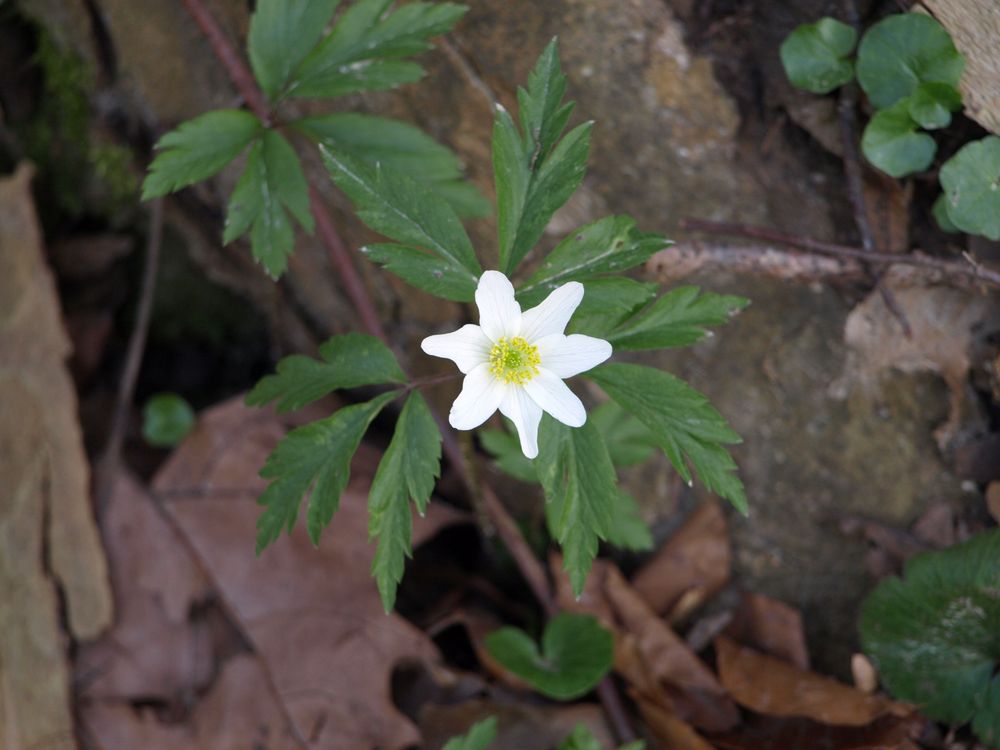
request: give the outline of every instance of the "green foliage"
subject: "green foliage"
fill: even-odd
[[[865,34],[858,49],[857,72],[859,83],[874,106],[881,109],[891,106],[913,94],[921,83],[940,83],[956,89],[964,66],[964,59],[958,52],[946,30],[932,17],[919,13],[904,13],[889,16],[871,27]]]
[[[581,333],[607,339],[614,328],[655,297],[658,288],[657,284],[639,282],[623,276],[584,280],[585,294],[567,329],[567,333]]]
[[[951,220],[948,214],[948,202],[945,193],[941,193],[935,201],[932,207],[932,213],[936,222],[941,230],[947,233],[957,233],[961,231]]]
[[[985,236],[993,241],[1000,240],[1000,137],[992,135],[966,145],[941,167],[940,179],[945,195],[947,217],[961,231]]]
[[[394,355],[379,339],[367,334],[349,333],[331,338],[319,348],[320,361],[300,354],[287,357],[278,362],[276,374],[264,376],[245,398],[249,406],[262,406],[277,399],[277,410],[281,412],[298,409],[338,389],[385,383],[403,383],[406,376],[400,368]]]
[[[610,544],[621,549],[639,552],[652,550],[655,545],[649,527],[641,517],[638,504],[634,497],[627,492],[619,488],[612,517],[612,524],[608,532],[606,541]]]
[[[993,529],[949,549],[920,555],[907,564],[904,578],[891,577],[883,580],[862,606],[861,633],[864,650],[873,658],[887,687],[897,697],[916,704],[929,718],[957,725],[971,720],[982,741],[1000,748],[1000,698],[997,693],[1000,681],[995,675],[1000,662],[1000,530]]]
[[[541,421],[538,440],[539,454],[536,460],[538,475],[546,496],[546,513],[550,529],[563,549],[564,567],[569,575],[574,592],[580,594],[598,548],[599,539],[607,539],[613,528],[613,515],[619,500],[616,474],[603,439],[595,426],[589,421],[579,428],[570,428],[545,414]]]
[[[674,376],[652,368],[629,364],[605,364],[587,373],[612,398],[649,428],[671,463],[685,481],[691,482],[692,475],[689,463],[707,488],[728,500],[744,514],[748,509],[745,491],[736,471],[736,464],[724,446],[741,442],[739,437],[704,396]]]
[[[522,630],[511,627],[502,628],[486,636],[485,644],[489,654],[508,670],[524,680],[541,693],[556,700],[572,700],[592,690],[607,673],[611,666],[613,657],[613,637],[590,615],[562,613],[550,620],[543,633],[541,652],[535,641]]]
[[[335,97],[358,91],[387,89],[419,80],[425,71],[419,64],[401,59],[431,49],[429,39],[449,31],[468,9],[464,6],[451,3],[411,2],[387,13],[393,0],[358,0],[342,15],[329,34],[305,58],[299,66],[287,90],[292,96],[318,98]]]
[[[346,154],[374,169],[377,162],[430,186],[440,195],[446,199],[458,215],[472,217],[489,215],[490,205],[473,186],[463,180],[460,161],[454,153],[412,125],[392,119],[357,113],[335,113],[301,119],[295,122],[293,126],[334,153]]]
[[[479,432],[479,438],[483,447],[495,460],[498,467],[507,474],[521,481],[533,483],[538,482],[538,474],[535,461],[525,457],[521,449],[518,437],[509,431],[496,429],[487,429]]]
[[[613,401],[606,401],[591,411],[588,417],[603,438],[614,466],[621,468],[637,465],[647,460],[652,454],[657,445],[655,436],[645,425]]]
[[[528,89],[518,89],[518,98],[524,132],[520,132],[507,110],[498,107],[493,132],[493,158],[501,271],[509,274],[536,244],[552,216],[578,188],[585,173],[592,123],[586,123],[576,127],[559,141],[572,109],[572,103],[562,103],[566,83],[559,64],[557,42],[553,38],[529,76]]]
[[[857,34],[854,28],[833,18],[825,17],[814,23],[800,25],[783,42],[780,49],[780,55],[786,74],[793,85],[817,94],[825,94],[852,80],[854,73],[854,67],[849,57],[857,42]]]
[[[277,278],[286,270],[288,257],[294,249],[294,231],[288,215],[289,210],[304,229],[311,233],[315,227],[310,208],[309,189],[298,158],[292,146],[276,131],[266,130],[251,148],[244,171],[232,194],[228,207],[223,241],[226,245],[250,231],[252,252],[256,260],[261,263],[272,277]]]
[[[251,19],[248,40],[248,51],[254,74],[264,93],[271,98],[275,98],[289,81],[293,72],[320,39],[340,0],[258,0],[255,11]]]
[[[405,559],[411,555],[412,519],[409,502],[413,502],[420,514],[424,515],[440,471],[441,435],[424,397],[413,391],[408,398],[397,423],[393,438],[379,465],[372,484],[369,497],[369,538],[378,540],[372,568],[386,613],[391,612],[395,603],[396,589],[403,576]]]
[[[929,130],[942,128],[948,126],[951,121],[951,113],[961,108],[962,100],[960,92],[952,85],[934,82],[921,82],[911,96],[906,99],[908,111],[913,120],[922,127]]]
[[[165,195],[215,175],[240,154],[260,133],[261,125],[258,119],[250,113],[242,110],[214,110],[188,121],[162,137],[155,146],[158,154],[151,164],[143,186],[143,200]]]
[[[861,143],[863,153],[872,164],[893,177],[899,177],[926,169],[932,163],[937,147],[933,138],[925,133],[917,132],[917,124],[911,116],[908,101],[904,99],[885,109],[877,111],[864,130]]]
[[[617,349],[634,350],[682,347],[694,344],[711,334],[707,328],[724,324],[736,313],[748,305],[750,301],[743,298],[704,292],[695,286],[683,286],[675,289],[659,298],[646,310],[620,325],[609,334],[608,339]]]
[[[433,294],[446,290],[454,294],[465,288],[468,299],[472,299],[482,269],[478,262],[471,242],[455,213],[444,199],[428,191],[418,183],[400,173],[378,164],[372,168],[346,155],[321,146],[325,164],[333,180],[352,200],[360,218],[372,229],[398,242],[401,246],[381,245],[368,249],[367,254],[415,285]]]
[[[159,447],[171,447],[177,444],[191,431],[195,423],[195,413],[189,403],[180,395],[173,393],[163,393],[152,396],[145,404],[143,410],[143,424],[142,431],[144,439],[151,445]]]
[[[492,716],[477,723],[464,735],[450,739],[441,750],[486,750],[496,737],[497,731],[497,718]]]
[[[307,528],[313,544],[318,544],[322,531],[329,523],[339,504],[340,497],[349,480],[351,460],[369,424],[387,403],[397,397],[397,392],[388,392],[366,402],[342,408],[331,416],[292,430],[280,442],[268,458],[260,474],[270,483],[258,502],[266,508],[258,519],[256,548],[258,554],[279,536],[284,527],[290,533],[296,521],[303,496],[308,492]]]
[[[559,745],[557,750],[604,750],[597,739],[586,725],[582,724],[578,724],[567,738]],[[618,750],[645,750],[645,743],[641,740],[637,740],[624,745],[620,746]]]

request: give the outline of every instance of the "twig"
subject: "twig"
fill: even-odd
[[[853,259],[836,257],[798,250],[779,249],[771,245],[726,245],[694,240],[687,242],[679,242],[657,253],[650,260],[647,268],[664,282],[675,282],[705,269],[715,269],[742,274],[759,275],[799,282],[862,281],[870,277],[862,263]]]
[[[477,72],[469,61],[450,39],[445,37],[440,40],[439,46],[451,63],[473,88],[480,93],[489,105],[491,113],[494,112],[499,101],[493,90]]]
[[[880,265],[900,265],[917,266],[935,270],[945,279],[953,280],[957,278],[976,280],[1000,288],[1000,272],[986,267],[977,261],[967,258],[965,263],[950,261],[921,254],[898,254],[874,252],[870,253],[860,248],[831,243],[806,237],[795,236],[767,228],[735,223],[718,222],[695,218],[685,218],[678,223],[681,230],[756,239],[796,248],[800,248],[824,255],[847,258]]]
[[[101,516],[106,505],[118,473],[130,407],[132,402],[144,352],[155,292],[156,279],[164,228],[164,202],[161,197],[152,201],[150,223],[146,249],[146,255],[134,327],[129,340],[125,363],[113,413],[109,437],[96,469],[95,492],[97,516]]]

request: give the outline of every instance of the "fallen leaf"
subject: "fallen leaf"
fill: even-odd
[[[758,594],[744,593],[730,625],[726,630],[727,635],[742,645],[749,646],[806,670],[809,666],[809,657],[801,615],[797,609],[774,599]]]
[[[634,589],[657,613],[664,614],[671,612],[684,596],[695,596],[699,605],[724,586],[730,577],[731,553],[727,522],[718,502],[710,501],[698,507],[678,530],[636,574],[631,582]],[[685,609],[688,613],[692,608],[690,597]]]
[[[724,636],[715,641],[719,678],[734,700],[755,712],[773,716],[809,718],[820,723],[847,726],[864,726],[887,714],[906,714],[907,708],[886,698],[867,695],[854,688],[827,677],[801,669],[782,660],[738,645]]]
[[[1000,525],[1000,481],[994,481],[989,484],[986,493],[986,500],[988,511],[994,520]]]
[[[801,718],[780,718],[768,716],[752,716],[736,730],[711,737],[712,744],[719,750],[906,750],[914,747],[910,742],[911,737],[916,737],[925,722],[914,715],[906,717],[885,716],[866,726],[860,727],[833,726]]]
[[[351,482],[342,497],[339,509],[318,550],[311,545],[301,523],[291,535],[271,546],[258,560],[253,555],[258,496],[265,484],[255,475],[284,430],[284,423],[269,410],[248,409],[235,399],[203,414],[195,431],[179,446],[152,483],[205,567],[233,616],[267,669],[300,734],[309,739],[311,747],[325,749],[401,748],[420,741],[416,727],[394,707],[391,697],[391,672],[400,661],[435,661],[438,651],[426,635],[395,614],[384,614],[370,571],[374,549],[367,539],[367,495],[377,456],[363,445],[353,461]],[[433,502],[425,519],[415,519],[413,541],[416,546],[462,515]]]
[[[665,707],[661,703],[644,699],[641,695],[636,694],[635,697],[643,719],[649,730],[662,746],[671,750],[713,750],[712,744],[702,737],[685,722],[676,716],[673,711]]]

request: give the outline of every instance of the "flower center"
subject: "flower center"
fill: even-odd
[[[523,338],[517,337],[500,338],[491,349],[489,356],[490,371],[498,380],[510,384],[522,385],[535,377],[539,372],[538,366],[541,360],[536,346],[530,344]]]

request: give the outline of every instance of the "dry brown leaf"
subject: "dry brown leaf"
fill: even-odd
[[[903,183],[874,170],[865,170],[863,188],[867,216],[874,240],[874,249],[879,252],[900,253],[907,252],[910,248],[910,206],[914,185],[910,182]]]
[[[698,605],[723,587],[730,577],[731,553],[727,523],[718,502],[710,501],[701,505],[633,578],[632,585],[637,593],[658,613],[665,614],[671,611],[685,595],[696,597]],[[685,609],[691,611],[690,601]]]
[[[758,713],[783,717],[805,717],[821,723],[845,726],[864,726],[887,714],[904,714],[909,711],[906,707],[885,698],[867,695],[854,688],[827,677],[798,668],[784,661],[741,646],[724,637],[720,637],[715,642],[720,680],[733,698],[742,705]]]
[[[736,730],[720,735],[712,735],[711,742],[720,750],[911,750],[910,738],[917,735],[924,722],[915,715],[905,717],[885,716],[864,727],[832,726],[802,718],[781,718],[766,716],[753,716]]]
[[[72,632],[79,637],[93,637],[111,621],[112,603],[105,562],[90,507],[87,464],[77,420],[76,396],[65,366],[68,347],[52,277],[44,265],[40,232],[30,193],[31,168],[21,167],[14,176],[0,181],[0,369],[0,487],[0,593],[0,744],[7,750],[34,748],[75,748],[69,696],[69,679],[56,585],[61,588]]]
[[[659,702],[644,699],[640,694],[634,694],[644,721],[655,738],[662,746],[671,750],[713,750],[713,746],[686,723]]]
[[[208,685],[214,676],[216,660],[207,623],[189,623],[190,607],[208,597],[207,581],[172,528],[157,512],[154,501],[131,475],[122,472],[116,480],[102,519],[102,531],[108,551],[117,606],[116,624],[102,638],[81,648],[74,667],[85,698],[154,699],[169,701],[182,694],[194,694]]]
[[[247,409],[238,398],[204,413],[194,433],[178,449],[154,480],[154,490],[169,498],[167,507],[193,546],[230,610],[269,672],[299,732],[318,749],[400,748],[419,741],[417,730],[392,704],[390,680],[392,669],[403,660],[434,661],[438,652],[426,635],[395,614],[385,615],[369,572],[374,548],[367,540],[367,493],[377,456],[363,446],[353,464],[351,482],[341,499],[340,507],[318,550],[311,545],[301,523],[290,538],[281,538],[258,559],[253,554],[258,497],[265,484],[255,475],[284,430],[282,422],[267,410]],[[415,520],[413,544],[417,545],[462,516],[433,502],[426,518]]]
[[[748,646],[782,659],[803,669],[809,669],[809,657],[801,615],[797,609],[774,599],[758,594],[744,593],[731,623],[725,632],[728,636],[743,645]]]
[[[994,481],[989,484],[986,493],[986,501],[988,510],[995,522],[1000,523],[1000,481]]]

